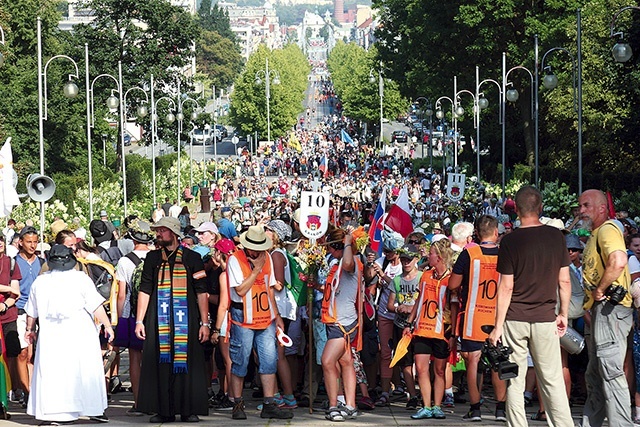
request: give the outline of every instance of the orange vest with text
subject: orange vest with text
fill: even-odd
[[[427,338],[445,339],[445,310],[447,294],[447,288],[450,275],[447,271],[445,276],[439,279],[434,279],[431,273],[423,274],[420,285],[420,300],[416,316],[414,334],[415,335]]]
[[[276,317],[275,311],[271,304],[271,290],[269,284],[269,279],[271,275],[271,258],[269,254],[266,254],[266,259],[261,271],[249,291],[242,297],[244,322],[237,324],[250,329],[266,329]],[[230,255],[238,260],[244,279],[250,276],[252,272],[252,268],[246,255],[242,249]]]
[[[464,321],[460,335],[463,339],[475,341],[483,341],[489,336],[481,330],[482,325],[495,325],[495,317],[497,286],[499,274],[496,269],[497,267],[497,255],[484,255],[480,246],[474,246],[467,249],[470,258],[469,279],[468,292],[466,298],[466,302],[464,314]]]

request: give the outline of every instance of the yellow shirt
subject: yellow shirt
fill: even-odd
[[[583,256],[583,276],[585,289],[589,292],[585,292],[585,300],[584,309],[590,309],[593,303],[593,299],[591,291],[598,286],[604,273],[606,262],[610,254],[618,250],[623,251],[626,255],[626,248],[622,232],[613,221],[609,220],[593,231],[586,245]],[[629,290],[631,281],[628,266],[625,266],[623,273],[611,285],[619,285]],[[631,307],[632,297],[628,292],[620,304],[626,307]]]

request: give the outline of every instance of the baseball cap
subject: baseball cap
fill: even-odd
[[[413,244],[407,244],[397,250],[397,252],[400,258],[418,258],[419,254],[419,251],[417,247]]]
[[[197,228],[193,230],[196,232],[200,232],[200,233],[204,232],[219,233],[218,227],[217,227],[215,223],[207,221],[208,222],[204,222]]]
[[[20,238],[21,238],[28,234],[38,234],[38,232],[34,227],[30,226],[27,226],[23,227],[19,234]]]

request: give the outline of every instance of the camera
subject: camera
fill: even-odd
[[[497,372],[500,379],[505,380],[518,377],[518,365],[509,360],[509,356],[513,351],[510,347],[500,344],[496,347],[487,339],[483,345],[481,357],[482,362],[493,370]]]
[[[627,290],[623,287],[619,285],[610,285],[606,290],[605,294],[608,298],[609,302],[613,305],[617,305],[623,300],[627,293]]]

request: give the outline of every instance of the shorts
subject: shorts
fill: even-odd
[[[482,350],[482,348],[484,344],[484,342],[479,341],[475,341],[463,339],[461,337],[461,347],[460,351],[463,352],[473,352]]]
[[[20,353],[22,349],[20,340],[18,335],[17,322],[16,320],[10,322],[2,324],[3,334],[5,342],[6,352],[6,357],[17,357]]]
[[[230,326],[230,356],[232,363],[231,370],[232,374],[242,378],[246,377],[249,360],[252,354],[252,350],[255,348],[258,358],[258,374],[275,374],[277,370],[278,354],[276,346],[276,331],[275,322],[273,322],[265,329],[255,330],[244,327],[232,322]],[[243,323],[244,320],[243,309],[232,307],[230,309],[233,322]]]
[[[23,313],[18,315],[16,322],[17,327],[18,337],[20,344],[21,349],[27,348],[30,344],[24,338],[26,331],[27,314]]]
[[[227,337],[229,333],[228,320],[228,316],[225,312],[225,314],[222,321],[219,333],[219,337]]]
[[[378,332],[376,328],[363,332],[363,343],[361,353],[360,351],[361,360],[364,366],[369,366],[377,362],[377,356],[380,350],[379,346],[378,337]]]
[[[112,343],[112,347],[117,347],[128,348],[132,350],[142,351],[144,341],[140,340],[135,334],[135,320],[134,316],[129,318],[119,318],[115,330],[115,337]]]
[[[313,335],[316,353],[316,364],[321,366],[322,364],[321,358],[327,341],[326,325],[318,319],[313,319]]]
[[[344,326],[337,324],[326,324],[326,328],[327,340],[334,339],[344,339],[346,334],[349,340],[349,344],[355,340],[357,332],[357,320],[350,325]]]
[[[289,336],[292,341],[292,345],[289,347],[285,347],[284,352],[285,356],[290,356],[301,355],[300,353],[304,351],[304,348],[301,348],[302,338],[302,320],[300,316],[296,316],[296,320],[283,319],[285,326],[285,334]]]
[[[444,340],[435,338],[427,338],[419,336],[414,336],[412,341],[414,354],[416,355],[421,354],[429,354],[433,356],[438,359],[448,359],[449,353],[448,342]]]

